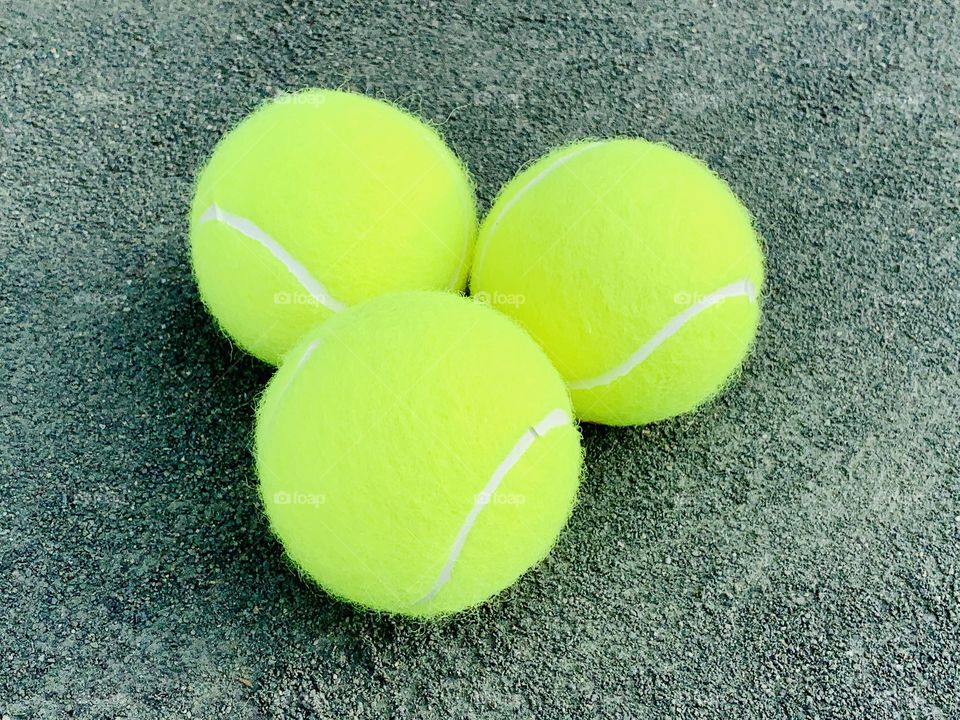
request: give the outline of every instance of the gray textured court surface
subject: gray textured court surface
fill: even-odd
[[[561,2],[549,11],[484,4],[227,3],[63,2],[15,0],[0,8],[0,369],[0,717],[5,718],[338,717],[919,718],[960,718],[960,481],[958,477],[960,156],[960,11],[956,4],[841,1],[779,9],[712,3]],[[475,174],[484,206],[518,165],[559,143],[586,135],[643,134],[700,155],[729,180],[755,214],[769,247],[768,305],[759,345],[737,386],[700,414],[640,430],[583,429],[588,458],[581,502],[553,555],[494,604],[433,626],[357,613],[302,584],[286,567],[258,512],[249,450],[253,403],[270,372],[220,338],[199,303],[187,266],[184,221],[193,172],[223,130],[272,93],[314,84],[350,87],[399,101],[439,124]]]

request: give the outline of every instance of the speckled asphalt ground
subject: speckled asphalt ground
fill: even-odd
[[[814,10],[807,4],[557,2],[550,11],[497,3],[216,3],[199,10],[188,2],[7,0],[0,9],[0,666],[0,717],[6,718],[502,718],[960,718],[960,431],[960,249],[960,9],[956,3],[834,0]],[[752,209],[769,248],[768,303],[758,346],[735,387],[700,413],[644,429],[583,428],[588,458],[581,502],[550,559],[491,605],[435,625],[380,618],[331,600],[290,573],[258,510],[249,448],[254,401],[270,372],[221,338],[201,307],[187,265],[185,220],[193,173],[223,131],[270,94],[311,85],[344,86],[398,101],[438,124],[476,176],[483,207],[520,164],[561,143],[587,135],[636,134],[669,142],[710,162]]]

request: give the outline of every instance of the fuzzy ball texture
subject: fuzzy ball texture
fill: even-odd
[[[764,274],[762,250],[749,213],[726,184],[698,160],[669,147],[635,138],[579,143],[557,149],[522,171],[503,189],[481,226],[471,281],[472,294],[517,319],[543,347],[569,385],[577,413],[582,419],[615,425],[645,424],[689,411],[717,392],[742,362],[755,336],[760,316],[759,296]]]
[[[582,459],[579,435],[566,386],[541,349],[509,318],[467,298],[439,292],[410,292],[384,296],[347,310],[315,329],[292,351],[265,391],[257,413],[256,453],[261,495],[270,523],[295,565],[334,596],[377,610],[422,617],[451,613],[479,603],[505,588],[546,555],[566,521],[576,498]]]
[[[408,289],[446,289],[459,292],[464,287],[476,230],[474,192],[465,168],[432,127],[393,105],[351,92],[316,89],[279,97],[261,106],[224,137],[199,175],[190,215],[191,256],[201,298],[222,327],[241,347],[273,365],[313,326],[348,306],[383,293]]]

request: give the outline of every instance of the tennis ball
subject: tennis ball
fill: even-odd
[[[407,289],[463,290],[476,230],[476,217],[472,186],[466,170],[432,127],[391,104],[350,92],[314,89],[280,97],[264,104],[223,137],[199,175],[190,213],[191,260],[202,300],[227,334],[240,346],[267,362],[275,365],[306,331],[348,306],[383,293]]]
[[[750,215],[727,185],[700,161],[664,145],[636,139],[577,143],[555,150],[525,169],[505,186],[480,228],[471,280],[471,293],[518,320],[539,342],[568,383],[579,418],[614,425],[644,424],[687,412],[718,392],[741,362],[755,337],[760,313],[758,298],[764,275],[762,251]]]
[[[541,349],[509,318],[467,298],[440,292],[408,292],[383,296],[344,311],[311,332],[294,348],[269,384],[258,407],[255,446],[260,492],[270,524],[295,566],[334,596],[379,611],[424,617],[452,613],[481,602],[508,586],[550,551],[575,502],[581,466],[581,448],[567,388]]]

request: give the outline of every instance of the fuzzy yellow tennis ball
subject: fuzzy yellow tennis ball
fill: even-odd
[[[572,509],[580,478],[581,450],[568,391],[540,347],[509,318],[469,299],[442,292],[407,292],[380,297],[344,311],[309,334],[289,355],[270,383],[258,408],[255,445],[261,494],[270,523],[295,565],[331,594],[371,609],[422,617],[451,613],[481,602],[508,586],[549,552]]]
[[[531,165],[505,186],[480,228],[471,283],[472,293],[518,320],[543,347],[571,388],[575,409],[582,419],[615,425],[646,424],[689,411],[717,392],[739,366],[754,339],[760,314],[759,295],[764,275],[762,251],[750,215],[727,185],[700,161],[664,145],[634,139],[579,143],[558,149]]]
[[[273,365],[313,326],[349,306],[382,293],[408,289],[445,289],[459,292],[464,285],[477,226],[472,186],[463,166],[432,127],[393,105],[354,93],[317,89],[284,96],[262,105],[222,139],[199,176],[190,214],[191,257],[202,300],[223,328],[240,346]]]

